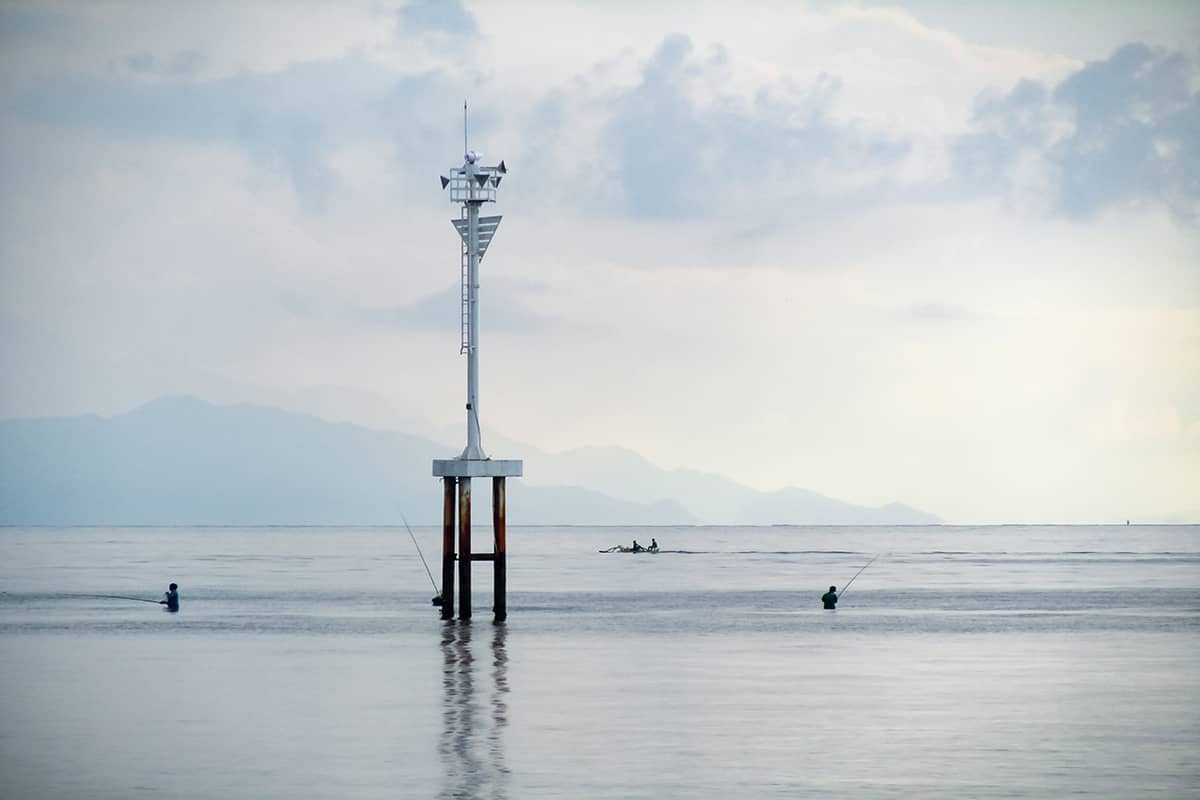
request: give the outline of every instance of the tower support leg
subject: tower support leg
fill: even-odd
[[[503,622],[506,618],[506,523],[505,519],[506,509],[506,477],[493,477],[492,496],[493,502],[494,556],[494,618],[496,622]]]
[[[459,487],[458,495],[459,527],[459,551],[458,555],[459,577],[459,619],[465,621],[470,619],[472,614],[471,597],[471,564],[472,560],[471,537],[471,477],[460,477],[458,481]]]
[[[452,477],[443,477],[442,561],[442,592],[441,619],[446,620],[454,619],[454,600],[455,520],[456,479]]]

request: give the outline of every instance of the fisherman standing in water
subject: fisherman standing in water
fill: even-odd
[[[838,597],[836,591],[836,586],[830,586],[828,592],[821,596],[821,600],[823,604],[823,608],[827,610],[836,610],[836,606],[838,601]]]
[[[159,602],[167,607],[166,610],[173,612],[179,611],[179,602],[178,587],[176,583],[171,583],[168,590],[164,595],[165,599]]]

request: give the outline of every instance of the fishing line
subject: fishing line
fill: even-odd
[[[848,591],[850,586],[859,575],[876,560],[878,559],[881,554],[878,554],[866,564],[846,583],[838,594],[839,599]]]
[[[434,587],[437,594],[441,596],[441,591],[438,587],[424,558],[416,539],[403,514],[401,514],[402,521],[408,531],[417,550],[419,556]]]
[[[114,595],[83,595],[86,597],[129,600],[157,604],[161,604],[160,601],[150,600],[135,597]]]

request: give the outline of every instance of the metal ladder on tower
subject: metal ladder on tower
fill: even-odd
[[[461,246],[461,279],[460,283],[461,297],[461,315],[460,330],[461,334],[460,355],[468,352],[470,339],[469,274],[469,251],[465,237],[462,237]],[[467,216],[465,206],[461,217],[465,220]]]

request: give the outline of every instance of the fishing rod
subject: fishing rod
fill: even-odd
[[[162,604],[162,601],[149,600],[142,598],[128,596],[112,595],[84,595],[87,597],[113,599],[119,599],[158,604]]]
[[[402,520],[412,539],[422,562],[437,594],[440,598],[441,593],[424,558],[418,543],[405,517],[401,514]]]
[[[839,598],[843,596],[848,590],[850,586],[859,575],[876,560],[878,559],[881,554],[878,554],[871,559],[868,563],[858,570],[852,578],[846,583],[838,594]]]

